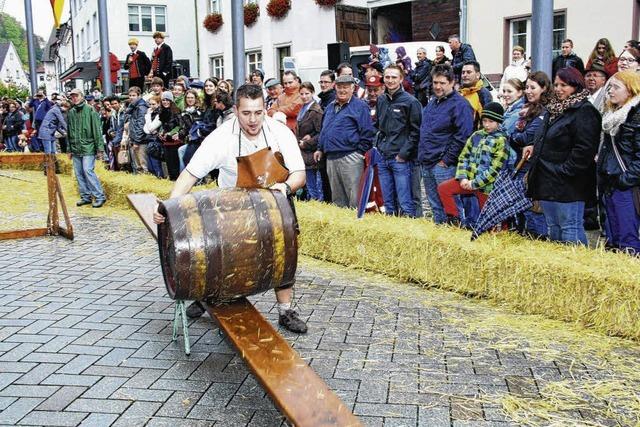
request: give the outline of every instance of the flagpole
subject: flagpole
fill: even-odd
[[[109,97],[112,93],[111,71],[109,49],[109,43],[108,24],[106,0],[98,0],[99,29],[100,37],[101,56],[102,66],[102,90],[104,95]]]
[[[30,81],[31,95],[35,96],[37,89],[36,57],[35,51],[34,38],[33,25],[32,4],[31,0],[24,0],[27,35],[28,53],[29,71]]]

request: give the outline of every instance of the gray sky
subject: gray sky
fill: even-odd
[[[34,33],[42,37],[46,42],[48,39],[54,24],[52,8],[49,0],[32,0],[32,4],[34,28]],[[14,17],[24,25],[26,29],[25,19],[24,0],[5,0],[4,12]],[[66,22],[69,17],[69,6],[70,0],[65,0],[61,22]]]

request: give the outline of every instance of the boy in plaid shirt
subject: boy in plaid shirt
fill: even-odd
[[[507,136],[499,129],[503,119],[504,109],[499,103],[491,102],[485,106],[481,115],[483,129],[474,132],[469,138],[459,157],[455,178],[442,182],[438,187],[438,192],[447,216],[447,222],[451,224],[460,224],[460,215],[454,199],[455,196],[463,194],[472,194],[477,197],[481,210],[486,201],[500,170],[504,167],[510,156],[510,151],[507,144]]]

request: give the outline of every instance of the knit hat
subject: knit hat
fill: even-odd
[[[135,44],[136,46],[139,45],[139,41],[138,39],[134,37],[135,38],[130,38],[128,42],[128,46],[129,45]]]
[[[161,96],[161,100],[165,100],[165,99],[169,100],[173,102],[174,101],[174,97],[172,93],[173,92],[168,91],[164,91]]]
[[[481,117],[482,119],[486,118],[494,121],[498,123],[502,123],[504,119],[503,117],[504,113],[504,109],[501,104],[495,102],[491,102],[484,106]]]

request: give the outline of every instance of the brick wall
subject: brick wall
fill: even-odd
[[[459,33],[459,0],[416,0],[412,2],[412,19],[413,41],[446,41],[449,35]],[[439,32],[435,38],[431,35],[430,30],[434,24],[439,24]]]

